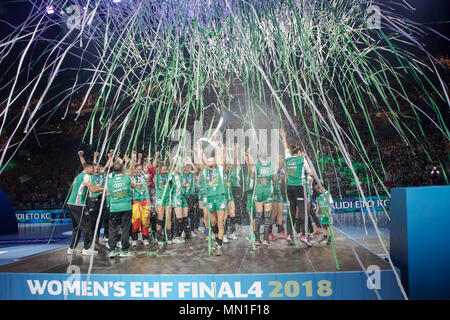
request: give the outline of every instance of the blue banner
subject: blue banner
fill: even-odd
[[[54,209],[48,210],[17,210],[15,214],[16,214],[16,218],[18,223],[71,223],[70,215],[68,210]]]
[[[235,299],[242,300],[317,300],[321,299],[330,300],[360,300],[385,299],[403,299],[392,270],[375,269],[368,278],[364,272],[299,273],[279,274],[221,274],[199,275],[148,275],[144,274],[130,275],[91,274],[88,283],[86,274],[44,274],[0,273],[0,300],[7,300],[15,299],[20,300],[80,300],[137,300],[231,300]]]
[[[334,199],[333,205],[334,213],[353,213],[368,212],[367,207],[362,198],[356,197],[358,198],[354,198]],[[376,212],[384,212],[385,209],[389,213],[390,202],[390,198],[386,196],[382,196],[378,197],[373,196],[371,197],[366,197],[367,204],[370,209]]]

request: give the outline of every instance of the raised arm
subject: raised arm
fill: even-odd
[[[212,144],[215,150],[215,161],[217,165],[219,165],[223,166],[224,164],[224,150],[222,142],[220,142],[216,140],[216,136],[213,136],[211,140],[212,140],[213,143]]]
[[[250,154],[250,151],[251,147],[248,147],[246,152],[245,153],[244,158],[247,164],[250,171],[251,172],[252,172],[254,165],[254,161]]]
[[[119,163],[123,164],[123,160],[120,158],[119,153],[116,153],[115,158],[115,162],[119,162]]]
[[[84,158],[84,151],[80,150],[79,152],[78,150],[78,156],[81,163],[84,168],[86,162]]]
[[[229,158],[228,155],[227,144],[224,144],[223,147],[222,152],[223,162],[224,160],[223,165],[228,164],[228,160],[232,160],[227,158]]]
[[[196,166],[192,163],[192,161],[190,157],[186,156],[185,159],[186,164],[192,165],[190,166],[192,167],[194,171],[194,175],[196,175],[198,170]]]
[[[240,159],[238,157],[238,153],[239,145],[238,143],[234,143],[233,148],[233,162],[232,166],[235,167],[240,168]]]
[[[135,171],[135,167],[137,162],[137,153],[136,151],[132,151],[130,166],[130,170],[134,172]]]
[[[161,154],[158,152],[157,151],[153,162],[153,168],[156,170],[157,165],[159,156]]]
[[[284,150],[288,149],[288,146],[286,138],[286,134],[283,128],[280,128],[280,136],[281,136],[284,148]]]
[[[112,161],[112,157],[114,150],[110,150],[108,154],[107,153],[108,159],[104,167],[104,171],[107,171],[110,166]]]
[[[94,152],[93,162],[94,164],[98,164],[97,160],[98,161],[99,152],[95,151],[97,152]]]
[[[124,166],[123,164],[124,172],[126,172],[127,171],[129,162],[130,162],[130,159],[125,153],[124,158]]]
[[[194,160],[196,164],[196,165],[200,171],[203,171],[205,166],[206,160],[205,158],[204,160],[204,156],[201,145],[201,141],[197,141],[194,156]]]
[[[172,170],[174,162],[171,155],[170,151],[167,151],[166,153],[168,157],[169,161],[168,173],[169,171],[169,174]]]

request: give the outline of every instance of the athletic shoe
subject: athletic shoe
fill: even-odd
[[[226,235],[224,235],[223,238],[223,243],[228,243],[229,241]]]
[[[239,239],[238,238],[235,233],[230,234],[228,235],[228,239],[235,240]]]
[[[144,241],[143,239],[143,244],[144,246],[148,246],[149,244],[149,242],[146,238]]]
[[[329,239],[324,237],[323,239],[322,237],[322,241],[321,239],[319,243],[322,244],[327,244],[329,240]]]
[[[115,258],[116,254],[114,251],[110,251],[108,255],[109,258]]]
[[[167,243],[170,244],[174,243],[173,242],[173,240],[172,239],[168,239]]]
[[[209,236],[206,236],[205,239],[207,242],[209,240]]]
[[[119,257],[129,257],[134,255],[132,253],[128,251],[123,251],[125,252],[121,252],[119,255]]]
[[[178,237],[176,238],[174,238],[172,242],[172,243],[177,244],[181,244],[185,243],[185,240],[182,239]]]
[[[216,256],[221,256],[222,254],[222,249],[221,251],[222,247],[223,246],[217,246],[215,250],[216,252]]]
[[[74,249],[68,248],[67,250],[67,254],[70,255],[74,252]]]
[[[264,240],[262,243],[263,245],[268,247],[269,245],[270,247],[270,242],[268,240]]]
[[[89,249],[83,249],[82,251],[82,255],[85,256],[90,256],[93,252],[94,254],[98,253],[98,251]]]
[[[310,241],[310,239],[306,238],[308,237],[302,236],[301,239],[301,241],[312,247],[312,245]]]
[[[105,245],[107,249],[110,249],[109,243],[106,243]]]
[[[293,246],[294,244],[293,239],[292,241],[291,235],[288,235],[286,239],[288,243],[289,246]]]
[[[278,232],[277,234],[279,238],[284,239],[286,238],[286,236],[283,230],[282,232]]]
[[[269,235],[269,239],[272,241],[276,241],[277,240],[275,236],[271,233]]]
[[[108,237],[103,237],[102,240],[104,242],[108,242],[109,241]]]
[[[137,241],[132,241],[131,247],[132,245],[132,247],[137,246]]]
[[[255,240],[255,245],[257,246],[261,246],[262,244],[263,243],[259,240]]]

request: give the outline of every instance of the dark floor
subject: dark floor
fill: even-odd
[[[111,274],[229,274],[256,273],[282,273],[305,272],[332,272],[336,271],[331,245],[321,245],[317,243],[312,248],[299,243],[299,248],[287,246],[287,242],[281,239],[271,242],[271,246],[257,248],[254,255],[249,255],[250,243],[246,239],[249,227],[241,229],[238,233],[239,238],[224,245],[222,256],[208,255],[208,242],[198,236],[183,244],[166,244],[157,255],[147,255],[146,252],[154,251],[158,248],[154,245],[146,248],[140,243],[135,249],[135,255],[131,257],[108,259],[107,251],[103,244],[99,245],[101,250],[94,258],[92,273]],[[65,273],[70,261],[70,255],[66,254],[67,247],[47,253],[5,265],[0,267],[0,272],[37,273]],[[377,265],[382,269],[389,269],[388,263],[360,247],[338,232],[336,232],[336,251],[341,271],[360,271],[361,269],[352,249],[353,246],[365,268],[371,265]],[[80,267],[82,273],[87,273],[89,266],[90,257],[81,255],[81,250],[74,253],[71,264]]]

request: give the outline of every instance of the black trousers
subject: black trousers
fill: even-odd
[[[128,250],[130,246],[129,240],[130,234],[131,225],[132,212],[131,210],[127,211],[115,212],[110,212],[109,219],[109,238],[108,243],[111,251],[115,251],[116,245],[119,240],[119,229],[123,230],[122,231],[120,238],[122,246],[122,250]]]
[[[243,198],[242,200],[244,204],[242,205],[241,210],[241,224],[244,225],[251,223],[250,220],[250,213],[247,209],[247,203],[248,195],[251,194],[249,195],[253,194],[253,190],[248,190],[244,192]],[[255,213],[257,212],[253,212],[253,218],[255,217]]]
[[[187,205],[188,203],[188,215],[190,222],[190,227],[192,231],[197,230],[199,226],[200,220],[198,205],[198,196],[196,195],[186,195]]]
[[[103,210],[102,217],[102,223],[104,230],[104,238],[109,238],[109,222],[110,208],[106,206],[105,207]]]
[[[310,205],[309,215],[312,220],[308,223],[308,227],[309,233],[313,233],[314,231],[313,224],[312,226],[312,222],[313,220],[317,227],[321,227],[321,225],[319,219],[316,215],[313,209],[312,202],[311,200]]]
[[[232,193],[234,200],[235,206],[235,210],[236,222],[241,225],[243,222],[243,208],[245,208],[246,202],[245,204],[246,199],[245,197],[245,201],[242,193],[242,189],[239,187],[232,187]]]
[[[305,214],[304,199],[304,193],[303,186],[293,186],[287,185],[287,196],[289,205],[286,223],[286,228],[288,235],[293,235],[292,225],[295,227],[296,208],[298,207],[300,216],[299,215],[300,228],[300,232],[306,233],[304,224],[305,224],[304,218]]]
[[[91,228],[92,235],[94,235],[97,221],[100,210],[101,200],[101,196],[100,196],[94,200],[90,199],[89,199],[88,203],[89,213],[90,228]],[[100,219],[99,226],[96,234],[95,241],[98,245],[99,242],[100,232],[105,214],[106,209],[105,205],[102,211],[102,216]],[[106,199],[105,202],[106,204]]]
[[[82,236],[84,241],[84,249],[89,249],[92,243],[93,232],[91,228],[91,220],[89,216],[89,212],[87,206],[83,205],[74,205],[68,204],[71,219],[73,227],[71,243],[69,248],[73,249],[77,246],[79,242],[80,236]]]

